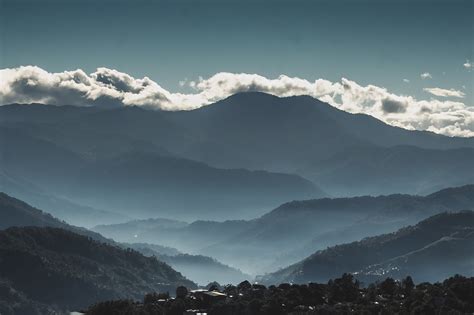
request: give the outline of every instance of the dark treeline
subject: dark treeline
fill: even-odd
[[[326,284],[311,283],[307,284],[291,284],[285,283],[278,286],[266,286],[245,281],[236,286],[232,285],[221,287],[216,283],[208,285],[208,291],[189,291],[184,287],[178,287],[175,298],[171,298],[168,293],[151,293],[146,295],[142,302],[127,300],[106,301],[94,305],[84,312],[90,315],[127,314],[180,314],[196,314],[200,313],[215,314],[345,314],[353,313],[364,314],[463,314],[474,312],[474,278],[468,278],[457,275],[448,279],[441,283],[422,283],[415,285],[410,276],[398,282],[389,277],[383,281],[364,286],[350,274],[345,274],[340,278],[331,280]]]

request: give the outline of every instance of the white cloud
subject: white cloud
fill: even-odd
[[[410,80],[405,78],[404,77],[403,82],[408,83],[410,83]]]
[[[455,136],[474,136],[474,107],[470,107],[463,103],[446,100],[417,100],[410,96],[392,94],[385,88],[373,85],[362,86],[344,77],[338,82],[333,82],[323,79],[318,79],[312,82],[304,79],[282,75],[274,79],[255,74],[218,73],[206,79],[202,78],[186,83],[196,92],[187,94],[169,92],[147,77],[139,79],[112,69],[100,68],[90,75],[81,70],[50,73],[38,67],[29,66],[16,68],[0,70],[0,104],[16,103],[30,103],[35,102],[59,105],[65,104],[81,106],[123,106],[134,105],[167,110],[187,110],[201,107],[239,92],[254,91],[266,92],[281,97],[300,95],[310,95],[344,111],[371,115],[389,124],[409,129],[428,130],[438,133]],[[451,94],[459,91],[438,89]]]
[[[436,96],[445,97],[453,97],[464,98],[465,95],[466,94],[461,91],[452,89],[445,89],[434,87],[436,88],[424,88],[423,90],[427,92]]]
[[[183,87],[187,84],[188,80],[186,77],[184,80],[180,80],[178,83],[180,87]]]
[[[57,73],[51,73],[35,66],[26,66],[17,68],[0,70],[0,104],[15,103],[29,103],[34,102],[57,105],[65,105],[88,106],[92,105],[109,106],[135,105],[160,108],[168,110],[182,109],[188,104],[188,109],[200,106],[206,101],[197,99],[196,96],[169,92],[147,77],[138,80],[127,74],[111,69],[99,68],[88,76],[83,70],[66,71]]]
[[[465,60],[467,61],[463,64],[464,68],[469,69],[469,70],[473,68],[473,65],[470,60]]]
[[[420,77],[423,79],[431,79],[432,77],[432,76],[429,72],[425,72],[425,73],[420,74]]]

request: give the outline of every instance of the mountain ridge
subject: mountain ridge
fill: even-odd
[[[57,144],[82,156],[97,159],[114,157],[124,153],[143,150],[202,162],[212,167],[245,169],[287,173],[296,173],[318,185],[330,195],[339,196],[351,196],[370,193],[381,194],[408,192],[429,193],[446,187],[466,184],[473,180],[469,173],[460,171],[455,165],[464,165],[473,168],[467,161],[474,158],[473,151],[466,151],[465,157],[441,151],[463,148],[474,148],[474,138],[460,138],[443,136],[424,131],[414,131],[388,125],[368,115],[348,113],[308,96],[279,97],[259,92],[248,92],[233,95],[209,105],[189,111],[156,111],[134,107],[110,109],[73,108],[48,110],[47,105],[41,106],[43,112],[51,112],[51,117],[47,117],[47,123],[41,123],[43,114],[36,118],[29,111],[35,112],[35,105],[22,105],[16,114],[14,105],[0,109],[4,117],[0,122],[3,126],[14,127]],[[394,151],[393,147],[411,145],[407,157],[396,164],[383,164],[384,156]],[[429,159],[424,165],[419,149],[430,149]],[[392,181],[384,180],[383,170],[392,167]],[[414,159],[424,171],[412,171]],[[345,184],[358,178],[363,185]],[[383,153],[376,155],[370,153],[375,149]],[[372,169],[372,165],[380,165],[378,169]],[[359,153],[354,153],[354,148],[359,148]],[[450,174],[448,167],[456,172]]]
[[[330,198],[288,202],[254,220],[212,221],[197,221],[177,227],[168,228],[161,225],[147,224],[147,220],[116,225],[96,226],[93,230],[122,241],[159,242],[163,245],[174,247],[190,253],[211,256],[228,265],[237,266],[245,272],[250,273],[260,270],[282,267],[285,262],[291,263],[296,259],[305,257],[317,249],[395,230],[407,225],[414,224],[432,215],[445,211],[458,211],[464,209],[474,209],[474,184],[444,190],[428,196],[394,195],[373,197],[369,196],[360,197]]]
[[[467,240],[460,252],[466,252],[465,262],[474,260],[474,256],[469,252],[468,248],[474,246],[474,211],[470,210],[451,213],[446,212],[435,215],[421,221],[415,225],[402,228],[395,232],[366,238],[359,241],[334,246],[318,251],[301,261],[271,274],[262,277],[262,282],[290,282],[324,281],[343,270],[352,272],[361,279],[372,281],[377,280],[377,274],[369,270],[379,268],[390,261],[395,261],[403,257],[432,248],[438,243],[452,237],[452,233],[456,233],[457,237]],[[410,271],[413,277],[419,276],[419,281],[435,281],[440,279],[430,279],[417,270],[408,268],[403,272],[398,265],[378,271],[378,276],[396,276],[400,278],[407,275]],[[437,269],[441,278],[446,274],[459,272],[465,274],[474,271],[474,267],[458,270],[451,263],[451,269],[447,268],[447,272]],[[435,271],[437,267],[431,267],[441,265],[446,259],[440,262],[433,260],[423,260],[422,268],[429,269]],[[461,256],[455,255],[453,260],[461,260]],[[439,257],[448,256],[442,250]]]

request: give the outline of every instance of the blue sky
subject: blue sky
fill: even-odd
[[[375,84],[388,88],[392,91],[427,98],[423,87],[436,87],[462,89],[463,84],[472,97],[472,75],[462,65],[473,57],[473,1],[448,0],[444,1],[270,1],[182,1],[40,1],[16,1],[2,0],[1,68],[23,65],[37,65],[49,71],[60,71],[80,68],[89,73],[102,66],[116,69],[138,77],[148,76],[169,89],[179,89],[178,82],[186,78],[195,79],[199,76],[207,77],[220,71],[256,73],[270,77],[285,74],[311,80],[323,78],[335,81],[345,76],[362,84]],[[419,80],[422,72],[432,73],[433,80]],[[403,82],[403,78],[410,79],[409,85]]]
[[[141,105],[165,109],[188,109],[203,106],[236,92],[258,90],[281,96],[309,94],[343,110],[369,114],[390,124],[410,129],[429,130],[447,135],[474,136],[474,111],[473,90],[474,0],[265,0],[114,0],[91,1],[87,0],[0,0],[0,70],[0,104],[19,102],[84,105],[97,104]],[[39,68],[17,68],[28,64]],[[257,74],[261,76],[243,76],[238,73]]]

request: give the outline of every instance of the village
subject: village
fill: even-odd
[[[145,296],[142,302],[127,300],[111,301],[99,303],[91,307],[83,313],[90,315],[127,314],[170,314],[183,315],[234,314],[344,314],[354,313],[375,314],[410,313],[420,314],[469,313],[474,310],[474,298],[472,294],[474,287],[474,278],[468,278],[461,276],[454,276],[441,283],[422,283],[415,285],[410,276],[400,281],[389,278],[381,282],[364,286],[350,274],[345,274],[338,278],[330,281],[326,284],[311,283],[305,284],[294,284],[284,283],[277,286],[273,285],[267,286],[261,284],[244,281],[236,286],[232,285],[221,286],[217,283],[211,283],[205,288],[190,290],[182,286],[178,287],[173,298],[169,293],[152,293]]]

